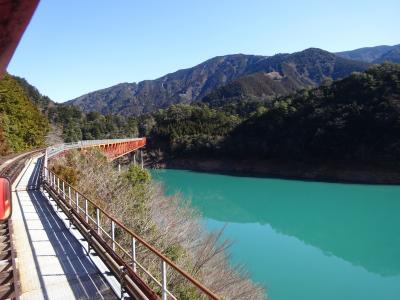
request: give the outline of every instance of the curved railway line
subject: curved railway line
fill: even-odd
[[[17,272],[15,262],[15,253],[12,241],[12,226],[11,219],[4,221],[0,221],[0,300],[7,299],[18,299],[18,293]],[[40,149],[21,154],[0,158],[0,177],[5,177],[9,179],[12,185],[14,184],[22,170],[23,170],[28,160],[34,155],[44,151]]]

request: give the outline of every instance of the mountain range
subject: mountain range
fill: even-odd
[[[188,103],[204,101],[214,103],[246,99],[268,100],[279,96],[286,95],[300,89],[319,86],[326,81],[343,78],[356,71],[364,71],[373,63],[379,63],[386,60],[394,62],[400,62],[400,45],[394,46],[380,46],[369,48],[363,48],[345,52],[333,53],[315,48],[311,48],[291,54],[277,54],[273,56],[265,56],[238,54],[214,57],[194,67],[177,71],[154,80],[147,80],[136,83],[123,83],[104,89],[92,92],[69,101],[66,103],[80,107],[85,112],[95,111],[104,114],[117,114],[129,116],[137,116],[145,113],[149,113],[161,108],[165,108],[176,103]]]
[[[400,63],[400,44],[392,46],[384,45],[372,47],[368,47],[352,50],[350,51],[338,52],[335,54],[344,58],[372,63],[383,63],[384,61],[388,61],[398,63]]]

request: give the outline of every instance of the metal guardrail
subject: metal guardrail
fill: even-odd
[[[67,215],[81,231],[91,245],[119,279],[122,289],[140,299],[158,299],[160,294],[163,300],[168,298],[179,299],[170,290],[167,278],[178,277],[186,281],[199,292],[202,298],[219,299],[219,297],[186,272],[179,267],[171,260],[131,230],[61,178],[44,166],[42,176],[44,187],[57,201]],[[160,268],[156,270],[150,266],[146,266],[149,260],[154,261],[155,259],[159,261]]]

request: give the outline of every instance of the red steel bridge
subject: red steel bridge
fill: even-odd
[[[109,161],[112,161],[118,158],[127,154],[135,151],[145,146],[146,144],[146,138],[129,138],[125,139],[117,139],[95,140],[86,140],[77,142],[60,144],[50,147],[46,151],[46,155],[48,159],[55,156],[64,154],[67,150],[78,149],[83,150],[87,149],[96,148],[105,153]]]

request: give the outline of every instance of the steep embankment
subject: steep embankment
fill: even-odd
[[[16,79],[9,75],[5,75],[0,82],[0,155],[4,155],[10,153],[22,151],[38,147],[44,146],[46,135],[49,129],[49,124],[46,118],[30,100],[28,95],[22,86]]]

